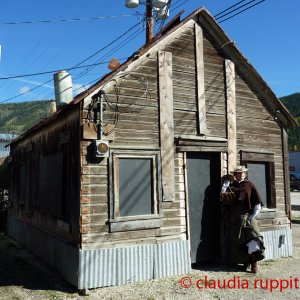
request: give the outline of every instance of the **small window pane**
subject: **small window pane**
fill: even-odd
[[[39,171],[40,176],[39,179],[39,196],[41,203],[41,210],[52,214],[58,217],[62,217],[62,184],[63,176],[62,178],[63,164],[63,153],[58,153],[48,156],[40,157]]]
[[[119,158],[119,194],[120,216],[130,216],[150,214],[153,213],[152,206],[152,188],[153,184],[152,173],[152,159],[137,159]]]
[[[258,164],[260,163],[248,163],[247,168],[248,166],[248,179],[253,182],[262,198],[264,206],[265,207],[267,207],[267,191],[266,172],[266,166],[264,163]]]

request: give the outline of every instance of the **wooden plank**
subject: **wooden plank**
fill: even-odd
[[[255,153],[256,152],[244,151],[245,150],[241,151],[241,160],[246,161],[259,161],[270,162],[274,162],[274,154],[272,153],[263,153],[259,152]]]
[[[165,201],[174,201],[174,154],[174,129],[173,106],[173,95],[172,68],[172,53],[160,51],[158,52],[159,68],[159,78],[160,122],[160,140],[161,146],[162,168],[162,177],[163,199]]]
[[[283,162],[284,176],[284,180],[285,200],[285,210],[290,221],[291,217],[291,206],[290,189],[290,185],[289,168],[288,139],[288,135],[286,131],[287,130],[282,129],[282,133],[283,155]]]
[[[107,193],[108,188],[107,185],[82,185],[81,188],[81,193],[84,194],[98,194],[96,195]]]
[[[227,123],[228,145],[228,172],[234,169],[237,163],[237,144],[236,137],[237,139],[236,122],[236,105],[235,82],[235,67],[233,62],[229,60],[225,60],[225,65],[226,91],[227,113]]]
[[[81,208],[81,212],[83,215],[96,214],[101,214],[106,213],[108,212],[108,208],[107,204],[102,204],[100,205],[83,205]]]
[[[80,178],[82,178],[81,182],[83,183],[81,184],[107,184],[107,175],[105,174],[106,175],[98,176],[88,175],[84,175]]]
[[[201,28],[196,22],[195,25],[195,35],[196,61],[197,93],[198,115],[198,126],[199,134],[202,135],[207,134],[206,108],[205,101],[205,83],[204,76],[205,78],[204,69],[203,44],[203,33]]]
[[[194,59],[195,54],[193,50],[187,50],[185,49],[183,50],[179,48],[173,47],[171,45],[167,45],[169,46],[164,47],[164,51],[171,53],[175,56],[183,57],[187,59]]]
[[[131,221],[121,222],[110,223],[110,231],[113,232],[121,231],[136,230],[140,229],[143,230],[154,228],[160,228],[162,225],[162,220],[160,219],[152,219],[148,220],[135,220]]]

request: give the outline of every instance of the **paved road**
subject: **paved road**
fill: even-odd
[[[294,205],[300,205],[300,191],[296,191],[298,192],[291,192],[290,194],[291,200],[291,204]]]

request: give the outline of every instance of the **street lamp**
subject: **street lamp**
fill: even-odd
[[[164,19],[168,17],[169,15],[169,9],[167,3],[168,5],[169,0],[143,0],[145,1],[139,0],[125,0],[125,6],[129,8],[136,8],[141,4],[146,5],[146,43],[150,42],[153,37],[153,10],[158,20],[159,19]]]

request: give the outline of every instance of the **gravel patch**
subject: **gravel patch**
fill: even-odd
[[[249,272],[245,272],[238,268],[218,265],[203,265],[198,270],[194,269],[188,274],[144,282],[113,287],[100,288],[91,290],[87,296],[80,295],[75,288],[64,281],[57,273],[53,271],[27,251],[9,239],[4,234],[0,234],[0,299],[18,299],[22,300],[33,299],[84,299],[88,300],[95,299],[131,299],[145,299],[149,300],[168,299],[174,300],[179,299],[257,299],[300,299],[300,239],[294,239],[293,256],[279,259],[259,262],[259,273],[255,275]],[[294,225],[300,230],[300,222]]]

